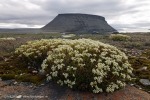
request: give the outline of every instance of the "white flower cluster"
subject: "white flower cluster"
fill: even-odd
[[[132,69],[130,64],[128,63],[128,59],[126,55],[122,52],[113,46],[106,44],[101,43],[101,42],[88,39],[80,39],[76,40],[62,39],[52,39],[50,40],[40,40],[28,42],[28,44],[26,45],[21,46],[20,48],[16,49],[16,53],[22,57],[31,57],[32,55],[33,60],[40,57],[43,57],[43,61],[41,67],[42,67],[42,71],[46,71],[47,73],[47,80],[51,80],[52,79],[61,85],[66,85],[71,88],[78,87],[78,85],[80,85],[85,82],[90,88],[89,89],[95,93],[103,92],[104,91],[108,92],[112,92],[116,89],[122,88],[126,84],[122,81],[125,80],[129,80],[131,79],[130,75],[128,75],[132,73]],[[90,72],[88,73],[83,73],[85,72]],[[44,53],[44,58],[43,56]]]
[[[14,38],[12,37],[9,37],[5,38],[0,38],[0,41],[9,40],[13,41],[17,39]]]

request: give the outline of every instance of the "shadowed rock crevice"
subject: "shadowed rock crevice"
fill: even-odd
[[[73,32],[88,33],[95,32],[93,31],[100,33],[112,32],[116,31],[115,29],[110,26],[107,22],[104,17],[95,15],[85,14],[58,14],[53,20],[42,28],[42,30],[44,30],[56,32]]]

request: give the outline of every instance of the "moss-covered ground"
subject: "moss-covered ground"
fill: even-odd
[[[39,75],[37,71],[37,73],[34,73],[31,71],[38,70],[34,68],[33,70],[31,65],[29,69],[29,66],[25,60],[19,58],[13,54],[6,54],[8,55],[1,56],[0,59],[0,76],[2,80],[6,80],[15,79],[17,81],[27,82],[31,82],[37,84],[37,85],[41,83],[45,80],[45,75]]]
[[[147,91],[150,91],[150,86],[146,86],[142,85],[139,81],[141,79],[149,79],[150,81],[150,49],[143,51],[141,55],[141,56],[138,57],[134,56],[129,56],[129,61],[132,66],[132,68],[134,69],[133,72],[134,76],[135,74],[135,79],[132,80],[132,83],[139,85],[141,87],[143,87],[141,88]],[[145,70],[141,68],[145,67],[146,69]]]

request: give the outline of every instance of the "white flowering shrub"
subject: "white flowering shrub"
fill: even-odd
[[[92,91],[93,93],[106,92],[112,92],[125,86],[125,81],[131,79],[130,74],[132,73],[132,69],[130,64],[128,63],[128,59],[126,55],[115,47],[110,45],[101,43],[101,42],[88,39],[68,40],[70,39],[53,39],[49,40],[40,40],[29,42],[25,45],[21,46],[20,48],[16,49],[16,54],[17,54],[21,57],[26,57],[30,61],[38,61],[38,59],[41,59],[41,65],[42,71],[46,71],[47,80],[52,80],[58,83],[58,84],[67,86],[71,88],[79,90]]]
[[[131,37],[127,35],[119,34],[111,34],[110,36],[110,40],[111,39],[115,41],[127,41],[131,39]]]
[[[8,37],[6,38],[0,38],[0,41],[5,41],[9,40],[13,41],[17,39],[13,38],[14,37]]]

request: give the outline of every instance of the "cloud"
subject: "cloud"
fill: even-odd
[[[40,6],[33,4],[29,2],[26,2],[26,0],[22,0],[20,3],[19,0],[2,0],[2,3],[0,5],[0,23],[14,23],[18,24],[16,23],[23,24],[45,24],[42,22],[46,21],[43,19],[49,19],[47,18],[51,16],[47,15],[49,16],[44,16],[48,13],[46,12],[40,8]],[[42,21],[40,20],[42,17]]]
[[[130,29],[134,27],[135,28],[143,27],[148,29],[150,20],[149,18],[150,14],[150,4],[149,0],[20,0],[1,0],[0,7],[0,27],[7,27],[7,25],[3,25],[8,23],[8,27],[17,27],[20,25],[28,27],[32,26],[38,27],[36,26],[40,27],[46,24],[52,20],[57,14],[62,13],[82,13],[99,15],[105,17],[108,23],[112,25],[113,27]]]

